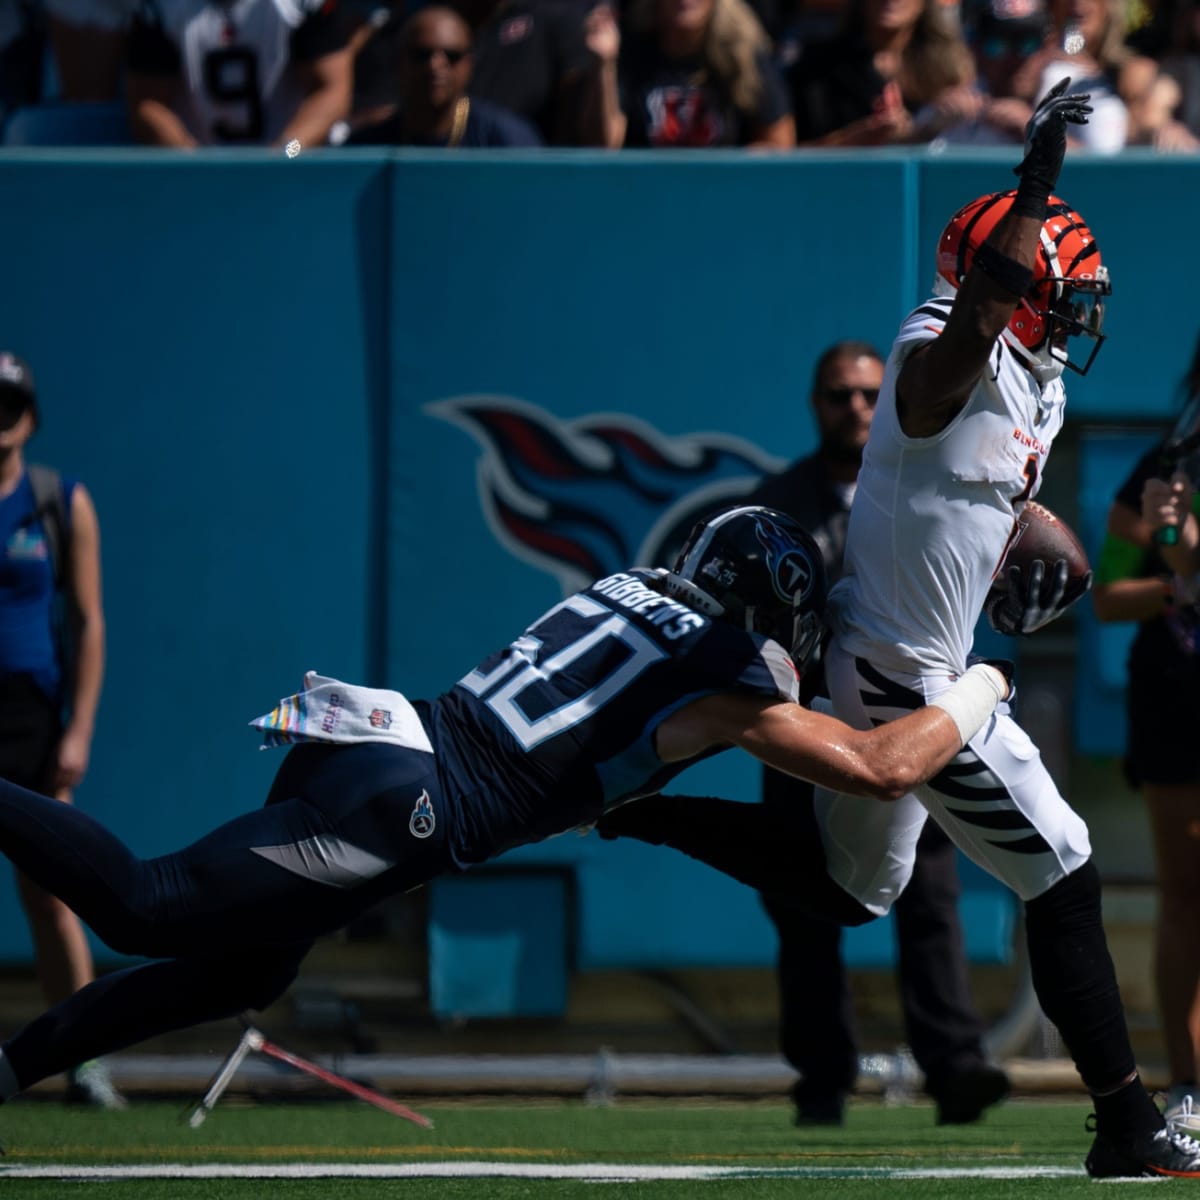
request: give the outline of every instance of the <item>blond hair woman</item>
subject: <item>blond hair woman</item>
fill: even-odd
[[[745,0],[634,0],[619,48],[618,71],[623,126],[621,144],[631,147],[662,148],[753,147],[782,150],[795,145],[794,125],[784,79],[771,58],[769,37]]]

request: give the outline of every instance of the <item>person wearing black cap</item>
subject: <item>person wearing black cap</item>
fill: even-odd
[[[24,447],[38,427],[39,417],[33,374],[22,358],[0,351],[0,663],[0,776],[68,804],[86,771],[103,673],[105,638],[101,595],[98,521],[92,499],[83,484],[25,464]],[[40,982],[48,1003],[61,1001],[94,979],[90,949],[79,919],[61,901],[18,874],[19,890],[30,924]],[[113,1108],[125,1106],[100,1063],[88,1063],[70,1072],[67,1099]]]

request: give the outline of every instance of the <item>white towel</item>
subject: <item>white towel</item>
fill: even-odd
[[[264,748],[304,741],[335,743],[384,742],[432,753],[432,746],[416,712],[403,694],[385,689],[375,689],[347,683],[309,671],[304,676],[305,690],[281,700],[271,712],[250,722],[251,726],[263,732]]]

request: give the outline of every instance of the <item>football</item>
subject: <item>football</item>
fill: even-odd
[[[1063,603],[1074,603],[1087,589],[1087,577],[1091,569],[1084,547],[1070,526],[1046,507],[1028,500],[1017,523],[1017,532],[998,571],[992,593],[1007,587],[1007,569],[1017,565],[1026,579],[1033,562],[1040,558],[1046,565],[1047,572],[1060,558],[1068,561],[1068,583]]]

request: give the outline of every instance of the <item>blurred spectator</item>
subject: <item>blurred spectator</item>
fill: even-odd
[[[1178,95],[1172,114],[1178,124],[1194,138],[1200,138],[1200,0],[1177,0],[1170,24],[1170,42],[1163,55],[1161,63],[1162,74],[1176,85]]]
[[[1081,147],[1101,153],[1115,153],[1127,145],[1152,145],[1162,149],[1188,149],[1196,145],[1191,135],[1172,115],[1180,95],[1178,86],[1150,57],[1132,52],[1125,43],[1124,0],[1050,0],[1051,29],[1046,46],[1035,60],[1041,71],[1035,93],[1035,102],[1066,74],[1072,78],[1069,93],[1090,93],[1093,112],[1087,125],[1073,128],[1073,137]]]
[[[338,122],[343,136],[346,127],[353,128],[388,116],[400,102],[396,65],[400,56],[400,39],[408,11],[403,0],[346,0],[347,20],[352,27],[348,41],[353,60],[353,84],[350,111],[345,122]]]
[[[1138,621],[1138,630],[1128,658],[1126,777],[1143,794],[1152,832],[1159,896],[1154,959],[1155,980],[1170,1077],[1166,1119],[1193,1136],[1200,1132],[1200,1089],[1196,1088],[1200,1042],[1195,1015],[1200,1012],[1200,931],[1195,918],[1200,900],[1200,764],[1195,743],[1200,733],[1200,611],[1197,584],[1200,561],[1194,487],[1200,476],[1200,453],[1194,452],[1177,465],[1163,462],[1165,444],[1200,429],[1200,339],[1184,384],[1185,408],[1175,429],[1141,458],[1119,490],[1109,512],[1107,532],[1092,593],[1095,610],[1101,621]],[[1176,540],[1170,545],[1158,532],[1171,527]]]
[[[99,530],[94,505],[84,485],[25,463],[24,448],[39,426],[38,406],[31,369],[12,353],[0,353],[0,538],[4,547],[0,569],[0,776],[69,805],[87,769],[104,668],[105,634],[101,596]],[[77,917],[63,902],[19,874],[19,892],[29,919],[40,983],[48,1004],[60,1002],[94,980],[93,962],[84,930]],[[109,1108],[126,1106],[100,1063],[89,1063],[71,1073],[68,1098]]]
[[[943,127],[937,136],[948,144],[963,145],[1019,144],[1023,142],[1025,128],[1032,114],[1032,97],[1038,82],[1035,72],[1025,66],[1043,50],[1048,28],[1048,20],[1043,0],[984,0],[977,10],[968,13],[966,31],[976,67],[975,89],[979,97],[978,111]]]
[[[8,114],[16,108],[37,103],[43,94],[45,31],[40,12],[33,3],[14,0],[0,0],[0,126]]]
[[[955,846],[936,822],[928,821],[918,840],[911,879],[894,904],[899,983],[906,1033],[929,1093],[936,1099],[938,1124],[970,1124],[1008,1092],[1008,1079],[1002,1070],[984,1061],[982,1021],[972,1001],[958,904],[960,889]],[[841,952],[842,926],[817,917],[791,897],[764,892],[762,901],[779,934],[780,1035],[782,1053],[801,1076],[792,1091],[798,1125],[842,1124],[845,1100],[855,1087],[859,1069],[853,997]],[[881,354],[868,343],[847,340],[828,347],[817,360],[810,397],[821,441],[817,451],[763,481],[746,502],[781,510],[800,522],[819,545],[833,582],[840,576],[851,504],[884,370]],[[796,827],[796,837],[817,837],[812,784],[764,767],[762,799]]]
[[[109,101],[120,99],[128,30],[139,0],[45,0],[58,83],[59,98],[65,101]]]
[[[267,0],[243,0],[232,6],[213,0],[144,0],[131,29],[127,96],[133,130],[140,141],[161,146],[190,147],[200,144],[286,144],[294,140],[306,147],[324,144],[334,123],[348,112],[352,87],[352,53],[348,45],[349,31],[335,0],[300,0],[285,4]]]
[[[522,118],[498,106],[467,94],[472,69],[470,28],[456,11],[438,5],[419,10],[405,22],[393,66],[397,79],[399,105],[381,119],[353,130],[346,139],[347,144],[378,145],[420,145],[452,148],[538,146],[542,143],[535,128]]]
[[[619,70],[621,104],[627,123],[624,145],[632,147],[706,147],[731,146],[784,149],[795,146],[795,130],[784,79],[771,57],[769,38],[746,0],[634,0],[629,16],[629,30],[620,47]]]
[[[845,0],[781,0],[778,10],[773,0],[753,0],[752,4],[776,46],[776,61],[785,70],[794,65],[804,47],[813,42],[826,42],[835,37],[845,21]]]
[[[608,143],[600,94],[604,85],[602,64],[588,48],[584,29],[585,7],[579,0],[460,0],[455,5],[473,28],[474,62],[470,93],[518,114],[537,127],[545,143],[561,145],[600,146]]]
[[[972,85],[974,72],[970,52],[954,20],[940,0],[850,0],[842,32],[828,42],[807,45],[790,73],[798,139],[801,145],[865,146],[930,140],[947,124],[976,117],[982,104]]]

